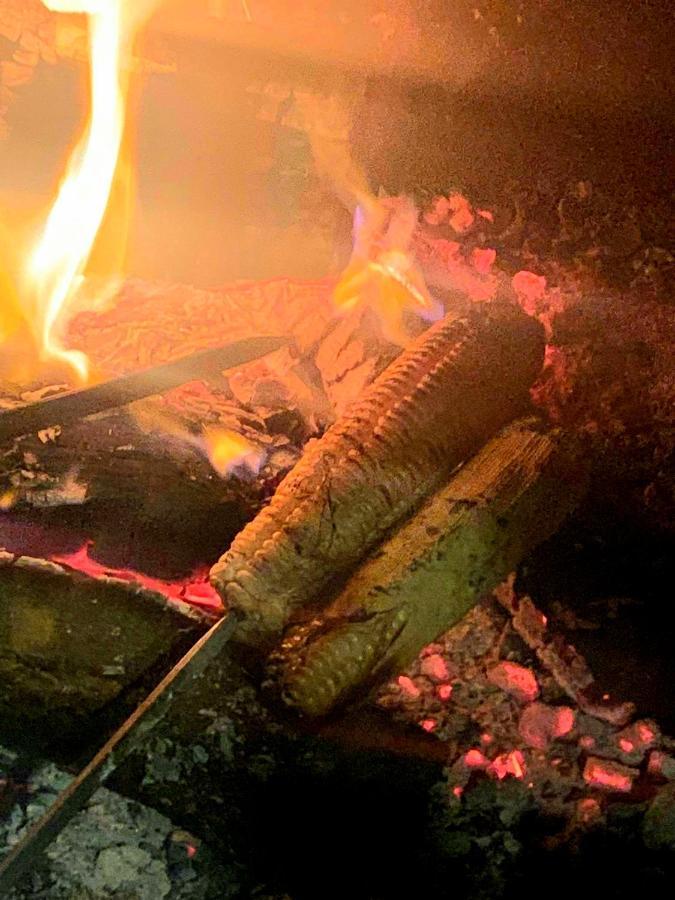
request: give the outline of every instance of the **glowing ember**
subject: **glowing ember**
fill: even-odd
[[[443,196],[437,196],[433,198],[430,209],[425,212],[423,218],[426,223],[435,226],[443,224],[447,221],[450,210],[450,203],[447,197]]]
[[[124,127],[128,70],[134,33],[156,0],[137,0],[127,3],[122,0],[44,0],[45,5],[53,12],[86,14],[88,18],[91,114],[83,135],[74,148],[56,199],[35,244],[26,259],[20,279],[20,294],[26,300],[18,315],[10,316],[10,327],[16,328],[22,320],[32,334],[41,360],[54,359],[67,363],[83,381],[88,375],[88,361],[83,353],[65,348],[61,340],[61,333],[81,284],[82,278],[106,210],[118,162]]]
[[[464,756],[465,765],[470,768],[483,768],[488,765],[488,760],[480,750],[476,749],[470,749]]]
[[[420,666],[420,672],[424,675],[435,681],[445,681],[449,676],[449,674],[446,662],[440,654],[433,654],[422,659]]]
[[[592,757],[588,757],[583,774],[584,780],[590,785],[604,790],[626,793],[632,791],[633,781],[637,775],[638,771],[615,762]]]
[[[445,701],[449,700],[452,694],[453,688],[451,684],[442,684],[437,687],[437,692],[439,699]]]
[[[511,694],[523,702],[531,702],[538,696],[539,688],[535,675],[530,669],[510,661],[501,661],[488,672],[488,680],[506,692]]]
[[[585,825],[588,825],[599,820],[602,815],[602,809],[598,801],[593,798],[584,798],[577,801],[575,814],[578,821]]]
[[[561,737],[567,734],[573,729],[575,722],[575,715],[573,710],[569,707],[562,707],[557,710],[557,714],[554,727],[554,737]]]
[[[535,314],[538,302],[544,297],[546,289],[546,278],[525,270],[522,270],[514,275],[512,281],[512,285],[524,310],[530,314]]]
[[[642,742],[647,745],[653,742],[656,736],[656,732],[654,728],[643,722],[638,722],[635,726]]]
[[[536,702],[530,704],[523,710],[518,725],[519,733],[529,746],[543,750],[547,748],[552,741],[569,733],[574,726],[575,718],[573,710],[569,707],[554,707],[541,703]]]
[[[657,725],[645,720],[635,722],[621,731],[617,737],[618,746],[623,752],[628,754],[636,752],[642,754],[653,745],[658,733]]]
[[[420,722],[422,729],[429,733],[433,732],[437,727],[438,724],[436,720],[429,718],[430,719],[425,719]]]
[[[471,255],[471,261],[478,272],[483,275],[489,274],[496,259],[496,250],[489,248],[474,248]]]
[[[194,574],[190,580],[170,582],[150,577],[131,570],[111,568],[103,565],[92,559],[89,554],[92,542],[88,542],[79,550],[71,554],[53,557],[54,561],[62,565],[93,577],[111,577],[137,584],[161,594],[170,599],[183,601],[209,610],[218,611],[222,610],[222,603],[218,594],[208,581],[208,568]]]
[[[448,212],[448,222],[450,226],[455,232],[462,233],[468,230],[474,224],[474,216],[468,200],[462,194],[454,193],[448,196],[449,211]]]
[[[397,682],[403,693],[410,697],[415,698],[420,697],[420,690],[408,676],[402,675],[398,677]]]
[[[523,779],[526,773],[526,769],[524,757],[521,751],[516,749],[508,753],[497,756],[490,764],[488,768],[488,772],[501,781],[509,775],[518,779]]]

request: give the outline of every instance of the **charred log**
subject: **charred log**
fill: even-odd
[[[0,497],[4,499],[2,539],[8,549],[32,555],[50,555],[45,547],[14,542],[12,520],[29,521],[43,529],[58,554],[78,548],[59,546],[55,535],[65,529],[83,541],[91,538],[103,555],[107,544],[113,554],[104,559],[110,565],[142,569],[149,573],[174,578],[190,572],[197,563],[216,558],[222,547],[250,520],[299,456],[299,447],[306,438],[306,428],[301,418],[289,409],[280,424],[270,411],[249,412],[223,391],[200,384],[176,392],[166,401],[150,399],[135,405],[133,412],[125,410],[86,419],[66,427],[25,436],[0,454]],[[208,459],[203,440],[203,423],[242,436],[262,464],[257,475],[244,465],[219,474]],[[153,550],[165,557],[159,566],[151,560]],[[151,424],[158,417],[157,428]]]
[[[514,306],[498,303],[474,307],[465,317],[450,315],[436,324],[394,362],[355,405],[311,447],[279,487],[270,504],[240,534],[212,571],[212,581],[225,600],[246,613],[240,637],[256,644],[279,633],[297,608],[320,594],[331,579],[346,572],[449,476],[450,472],[505,423],[528,407],[528,391],[543,361],[543,337],[539,325]]]
[[[92,578],[43,560],[15,556],[0,551],[0,709],[5,729],[25,730],[27,724],[45,734],[63,737],[85,722],[149,672],[153,683],[155,667],[194,641],[209,621],[207,616],[178,601],[171,601],[138,585],[111,578]]]
[[[565,444],[560,431],[546,432],[534,419],[513,423],[492,440],[356,571],[327,612],[308,627],[291,631],[275,661],[282,664],[281,685],[285,700],[307,714],[322,715],[372,677],[384,677],[408,665],[420,648],[456,623],[476,602],[504,578],[534,546],[554,533],[581,495],[587,481],[577,453]]]

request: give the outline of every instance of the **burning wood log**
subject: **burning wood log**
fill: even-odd
[[[246,614],[239,634],[244,641],[259,643],[278,635],[295,610],[318,595],[332,579],[347,572],[400,521],[445,480],[451,471],[503,425],[527,407],[529,389],[543,362],[543,337],[539,325],[514,306],[498,303],[474,307],[466,316],[449,315],[431,328],[385,371],[369,390],[306,454],[280,485],[270,504],[242,531],[212,571],[212,581],[225,600]]]
[[[309,715],[323,715],[365,681],[395,672],[411,661],[420,648],[457,622],[484,595],[499,583],[535,545],[553,534],[580,497],[585,485],[584,468],[574,450],[565,444],[560,431],[547,432],[535,419],[512,423],[493,439],[357,570],[325,614],[306,625],[290,631],[275,659],[285,700]]]
[[[67,738],[107,704],[169,656],[186,648],[209,625],[209,617],[181,601],[168,600],[156,592],[116,578],[88,576],[44,560],[18,556],[0,550],[0,711],[5,727],[23,732],[29,722],[32,730]]]
[[[183,389],[174,397],[179,410],[162,402],[143,401],[143,412],[150,420],[157,410],[169,418],[174,434],[159,426],[151,430],[125,409],[80,421],[70,426],[29,435],[7,448],[0,461],[0,497],[3,501],[2,540],[12,550],[31,553],[43,549],[25,542],[15,544],[12,536],[21,521],[30,521],[47,530],[56,552],[65,552],[52,538],[67,528],[80,540],[93,539],[97,545],[112,565],[133,567],[169,577],[181,576],[207,557],[212,559],[255,513],[299,455],[298,445],[306,438],[300,421],[289,411],[284,418],[282,431],[297,426],[298,435],[280,434],[276,421],[242,409],[226,391],[196,385]],[[262,461],[258,476],[245,463],[230,473],[215,468],[218,434],[236,434],[251,450],[251,463]],[[158,548],[165,561],[157,569],[151,558]],[[219,535],[213,530],[213,518],[217,518]],[[207,441],[206,427],[215,438]],[[141,542],[136,538],[139,532],[147,537]]]

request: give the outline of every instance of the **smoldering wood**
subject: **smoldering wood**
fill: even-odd
[[[189,574],[196,562],[214,558],[248,520],[254,516],[279,479],[297,459],[307,433],[298,411],[248,411],[236,402],[226,389],[210,386],[193,398],[177,398],[178,408],[168,408],[170,423],[180,434],[168,436],[160,426],[155,431],[141,424],[139,416],[167,415],[167,406],[153,399],[141,401],[142,408],[120,410],[82,420],[54,433],[32,434],[14,442],[0,456],[0,494],[6,501],[1,537],[9,549],[25,553],[51,555],[33,540],[12,544],[14,527],[28,520],[44,531],[45,541],[59,553],[58,534],[65,530],[93,541],[111,566],[137,569],[170,578]],[[198,440],[204,422],[241,434],[265,460],[257,475],[243,467],[221,477],[203,452],[188,436]],[[162,560],[161,571],[153,559],[159,549]],[[143,534],[142,542],[132,535]]]
[[[170,601],[161,595],[135,584],[108,577],[95,578],[43,560],[17,556],[1,551],[0,562],[0,710],[5,728],[24,735],[27,728],[65,738],[159,664],[196,640],[212,620],[207,615],[179,601]]]
[[[270,329],[290,335],[298,353],[282,350],[225,378],[212,374],[165,395],[59,427],[32,433],[0,449],[0,495],[2,508],[40,523],[51,538],[64,527],[93,540],[112,566],[128,566],[172,578],[187,574],[199,549],[200,559],[215,559],[256,512],[297,459],[306,440],[333,422],[337,413],[387,365],[400,349],[382,340],[368,310],[337,319],[330,300],[332,284],[327,280],[309,283],[280,279],[262,283],[240,282],[215,291],[130,281],[123,286],[111,307],[100,312],[80,314],[71,324],[70,342],[86,351],[96,369],[114,378],[217,347],[224,333],[241,340]],[[205,424],[230,430],[244,437],[265,460],[257,478],[243,468],[222,479],[190,437],[198,439]],[[9,409],[63,389],[56,385],[0,385],[0,406]],[[155,571],[156,547],[162,548],[162,571]],[[17,547],[21,552],[36,553],[31,543]],[[141,531],[144,540],[129,541],[129,535]],[[168,434],[161,421],[168,417],[172,432]],[[9,516],[4,515],[3,536],[7,532]],[[158,414],[159,427],[150,426]]]
[[[307,627],[290,632],[275,660],[285,701],[309,715],[323,715],[367,680],[399,671],[412,660],[421,647],[458,622],[467,611],[509,573],[535,545],[552,535],[582,495],[588,480],[578,450],[568,445],[560,431],[548,431],[536,419],[514,422],[481,449],[467,464],[354,573],[330,607]]]
[[[544,344],[540,326],[515,306],[500,302],[475,306],[465,315],[449,314],[414,342],[327,433],[310,447],[277,490],[270,504],[242,531],[212,571],[212,581],[227,602],[246,615],[238,637],[253,644],[265,643],[279,634],[295,610],[319,595],[330,580],[349,571],[377,542],[447,478],[450,472],[507,422],[529,407],[528,391],[542,365]]]

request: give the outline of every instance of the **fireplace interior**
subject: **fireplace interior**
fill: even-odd
[[[666,890],[675,873],[675,688],[673,583],[673,121],[667,3],[504,2],[216,0],[6,0],[0,3],[0,737],[0,894],[18,900],[212,898],[393,900],[412,897],[525,898],[601,891],[616,898]]]

